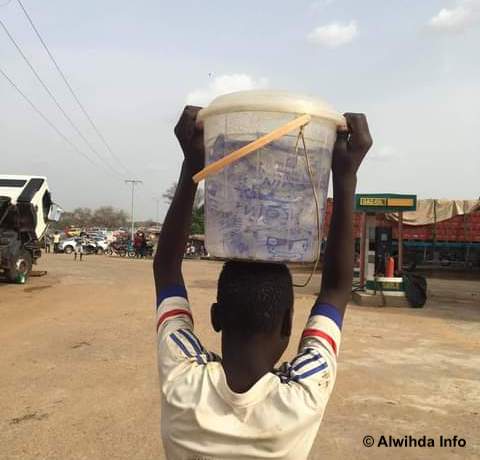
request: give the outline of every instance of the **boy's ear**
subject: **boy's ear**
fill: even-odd
[[[290,337],[292,330],[293,312],[293,308],[289,308],[289,309],[285,311],[284,317],[282,322],[281,333],[283,337]]]
[[[211,306],[210,315],[211,313],[211,322],[212,326],[215,331],[216,332],[220,332],[222,329],[222,315],[222,306],[217,303],[213,303]]]

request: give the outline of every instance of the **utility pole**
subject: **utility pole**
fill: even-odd
[[[160,198],[156,197],[153,198],[153,199],[156,203],[156,222],[159,226],[159,210]]]
[[[143,182],[144,181],[133,179],[129,179],[124,182],[131,185],[131,239],[133,242],[134,236],[134,194],[135,186],[138,184],[142,184]]]

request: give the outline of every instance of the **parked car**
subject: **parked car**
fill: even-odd
[[[70,237],[70,238],[63,239],[59,244],[58,246],[58,250],[59,252],[63,252],[67,254],[71,254],[74,251],[78,238],[74,237]]]
[[[67,227],[64,231],[65,235],[66,235],[71,238],[80,236],[81,234],[81,230],[79,227],[75,227],[71,226],[69,227]]]
[[[97,248],[96,252],[99,256],[105,253],[109,247],[109,242],[103,236],[101,237],[95,237],[92,239],[95,243]]]
[[[108,247],[108,243],[104,240],[98,240],[98,241],[91,239],[85,239],[83,243],[84,252],[87,254],[103,254]],[[58,250],[67,254],[71,254],[75,249],[75,247],[80,238],[69,238],[62,240],[59,244]]]

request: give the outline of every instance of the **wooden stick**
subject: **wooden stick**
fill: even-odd
[[[223,169],[230,164],[242,158],[293,131],[308,124],[311,120],[311,115],[303,115],[295,119],[248,144],[220,159],[210,164],[193,176],[193,181],[197,183],[204,179],[209,175],[216,173]]]

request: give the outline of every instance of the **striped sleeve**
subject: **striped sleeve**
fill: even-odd
[[[340,343],[342,319],[337,309],[329,304],[316,304],[312,309],[301,339],[298,355],[290,362],[283,365],[277,373],[282,383],[293,385],[292,389],[301,387],[300,395],[308,394],[308,400],[313,402],[316,408],[324,407],[333,388],[336,375],[336,361]]]
[[[327,304],[315,304],[312,310],[306,326],[302,334],[300,346],[300,350],[307,348],[318,348],[327,352],[335,362],[338,355],[341,336],[342,318],[339,312],[334,306]]]
[[[218,356],[206,350],[193,332],[193,318],[189,304],[185,286],[177,285],[165,289],[159,294],[156,318],[156,324],[158,344],[158,368],[163,381],[173,379],[177,372],[181,372],[186,366],[204,365],[211,361],[218,361]]]
[[[159,294],[157,301],[156,320],[156,327],[157,333],[160,338],[177,329],[193,329],[193,318],[188,300],[187,292],[184,286],[180,285],[174,285],[163,289]]]

